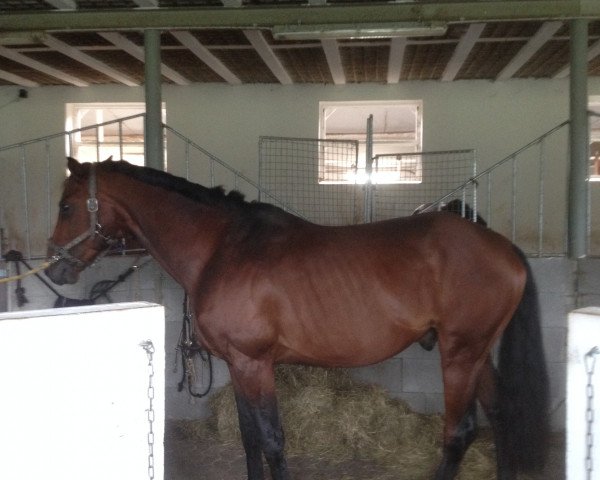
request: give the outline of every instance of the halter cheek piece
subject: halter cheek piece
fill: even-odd
[[[99,204],[97,199],[96,164],[91,164],[89,179],[89,197],[86,202],[87,209],[90,216],[90,228],[63,246],[58,245],[49,240],[49,245],[56,253],[52,258],[53,262],[63,259],[71,263],[77,267],[84,268],[90,265],[91,262],[86,262],[77,258],[70,253],[71,249],[80,244],[89,238],[100,237],[107,246],[96,259],[100,258],[106,254],[114,244],[118,243],[119,239],[102,234],[102,226],[98,221],[98,212]]]

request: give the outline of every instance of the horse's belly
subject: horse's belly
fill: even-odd
[[[278,356],[280,362],[298,362],[324,366],[336,366],[351,367],[377,363],[391,357],[405,349],[420,338],[431,326],[425,319],[413,318],[404,318],[398,315],[384,315],[371,311],[357,316],[358,310],[353,310],[351,316],[348,311],[343,314],[337,313],[319,318],[296,318],[297,323],[301,328],[282,329],[279,340],[281,350]]]

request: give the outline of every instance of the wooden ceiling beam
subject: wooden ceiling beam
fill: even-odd
[[[321,40],[322,49],[323,48],[334,84],[338,85],[342,85],[346,83],[346,80],[338,44],[337,40],[333,39],[325,39]]]
[[[234,85],[238,85],[242,83],[240,79],[232,72],[213,54],[195,37],[188,31],[171,31],[170,34],[178,40],[183,45],[187,48],[197,57],[216,73],[230,84]]]
[[[82,52],[78,49],[63,42],[50,35],[44,36],[44,43],[49,47],[107,76],[115,80],[128,86],[138,86],[139,83],[127,76],[89,55]]]
[[[600,55],[600,40],[589,47],[587,57],[588,62]],[[556,79],[560,78],[564,78],[570,75],[570,64],[568,64],[564,67],[552,77]]]
[[[73,76],[35,60],[25,55],[2,46],[0,46],[0,55],[5,57],[11,60],[48,75],[75,86],[84,87],[90,85],[83,80]]]
[[[407,39],[403,37],[397,37],[391,39],[390,51],[388,63],[387,82],[389,84],[398,83],[400,80],[401,72],[404,61],[404,56],[407,44]]]
[[[278,58],[265,39],[261,31],[257,30],[244,30],[244,33],[256,51],[281,84],[286,85],[293,84],[293,81]]]
[[[456,76],[462,67],[481,35],[486,25],[485,23],[474,23],[469,25],[466,33],[462,36],[449,61],[441,78],[442,81],[452,81]]]
[[[144,48],[134,43],[119,33],[113,32],[99,32],[100,35],[118,48],[126,52],[143,63],[145,63],[145,53]],[[161,62],[161,74],[178,85],[189,85],[191,82],[186,78],[173,69]]]
[[[13,73],[2,70],[0,70],[0,78],[4,80],[20,86],[27,87],[36,87],[40,86],[39,84],[30,80],[24,78]]]
[[[536,33],[520,50],[501,71],[496,78],[497,81],[506,80],[510,78],[537,53],[554,35],[564,24],[560,21],[553,22],[546,22],[540,27]]]

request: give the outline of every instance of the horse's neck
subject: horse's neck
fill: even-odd
[[[193,290],[204,267],[213,254],[229,221],[224,212],[217,207],[210,207],[178,195],[167,195],[159,187],[142,186],[143,192],[136,192],[126,207],[128,214],[128,228],[163,268],[188,291]]]

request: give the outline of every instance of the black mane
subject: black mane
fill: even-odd
[[[210,188],[189,181],[185,179],[166,172],[148,167],[142,167],[134,165],[122,160],[118,161],[107,160],[100,163],[100,167],[103,171],[120,173],[147,184],[178,193],[185,197],[208,206],[219,207],[238,212],[245,225],[254,228],[258,225],[280,226],[298,218],[271,204],[256,201],[246,202],[243,194],[235,189],[227,193],[222,186]]]
[[[224,205],[239,206],[250,205],[244,199],[244,195],[238,191],[234,190],[226,193],[223,187],[219,186],[211,188],[205,187],[169,173],[158,170],[148,167],[142,167],[131,164],[125,161],[116,161],[108,160],[100,163],[102,170],[110,172],[121,173],[147,184],[160,187],[168,190],[176,192],[188,198],[201,203],[211,205]]]

